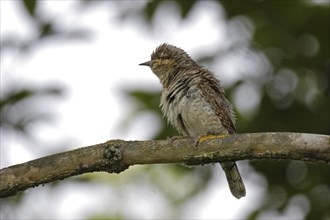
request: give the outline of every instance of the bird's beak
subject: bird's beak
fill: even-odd
[[[151,60],[140,64],[139,65],[149,66],[150,68],[151,64]]]

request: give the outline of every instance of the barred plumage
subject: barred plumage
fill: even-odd
[[[162,44],[152,53],[150,61],[140,64],[149,66],[154,73],[160,80],[163,87],[160,106],[164,115],[173,126],[177,129],[180,134],[187,135],[195,138],[199,138],[204,135],[234,134],[236,132],[234,111],[230,103],[225,97],[223,88],[220,83],[213,74],[205,68],[197,64],[186,52],[179,48],[168,44]],[[245,187],[235,162],[226,162],[221,165],[226,174],[227,180],[232,194],[238,199],[245,196]]]

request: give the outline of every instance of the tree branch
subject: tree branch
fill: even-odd
[[[252,134],[238,134],[229,136],[223,139],[219,138],[207,140],[195,147],[193,139],[181,137],[177,137],[165,140],[139,141],[134,141],[112,140],[99,144],[52,155],[9,167],[0,170],[0,198],[11,196],[26,189],[72,176],[89,172],[104,171],[111,173],[120,173],[132,165],[139,164],[174,163],[184,163],[194,165],[212,163],[222,161],[252,160],[255,159],[289,159],[323,163],[330,163],[330,136],[326,135],[295,133],[254,133]]]

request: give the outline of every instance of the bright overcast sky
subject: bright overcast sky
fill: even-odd
[[[26,57],[10,50],[1,56],[1,91],[14,84],[19,85],[31,84],[41,86],[53,84],[62,85],[66,91],[63,98],[48,100],[42,108],[50,111],[56,118],[50,123],[40,123],[33,127],[33,134],[40,146],[47,145],[47,150],[29,145],[30,143],[8,135],[1,142],[1,167],[23,162],[63,150],[50,147],[49,143],[57,143],[62,140],[70,144],[67,149],[99,143],[111,139],[142,140],[151,138],[158,127],[157,119],[151,115],[144,115],[136,119],[131,127],[126,131],[117,131],[120,122],[127,116],[134,105],[120,92],[126,88],[138,88],[155,91],[161,89],[158,80],[147,67],[137,66],[142,62],[147,61],[155,47],[164,42],[170,43],[180,47],[196,58],[201,54],[205,55],[224,39],[226,32],[219,27],[223,26],[220,18],[222,10],[216,3],[210,1],[198,2],[202,6],[195,9],[183,23],[179,22],[179,18],[175,16],[165,18],[163,12],[156,13],[155,20],[159,26],[150,34],[138,19],[122,23],[116,20],[116,7],[108,7],[109,2],[100,2],[83,10],[77,9],[79,1],[41,1],[37,12],[44,17],[54,19],[62,28],[82,27],[93,30],[90,40],[66,41],[48,40],[35,47]],[[91,193],[87,187],[66,184],[57,190],[55,194],[49,195],[52,191],[46,186],[31,190],[25,199],[25,205],[20,208],[18,216],[27,218],[39,215],[46,217],[50,215],[56,218],[81,218],[90,209],[102,211],[104,201],[113,203],[112,199],[98,200],[99,196],[111,196],[109,187],[100,186]],[[232,197],[227,186],[220,188],[215,180],[203,197],[193,201],[187,208],[185,216],[199,218],[231,218],[239,216],[242,211],[251,208],[253,203],[259,199],[262,192],[252,180],[261,181],[258,176],[245,180],[248,193],[246,198],[239,200]],[[1,37],[9,34],[18,35],[21,40],[35,37],[34,27],[17,1],[1,1]],[[149,205],[131,209],[132,216],[138,214],[147,218],[157,218],[155,205],[160,199],[149,189],[143,189],[141,193],[137,192],[133,195],[137,198],[144,192],[148,194],[144,202]],[[130,1],[124,3],[128,7],[139,7],[143,2]],[[205,208],[195,209],[197,202],[203,204]],[[46,207],[43,211],[37,207],[42,203]],[[178,10],[169,2],[170,10]],[[128,204],[133,204],[134,198],[130,198]],[[225,175],[218,175],[218,182]],[[87,194],[91,198],[86,202]],[[225,80],[231,80],[227,75]],[[216,170],[221,172],[217,165]],[[48,197],[52,196],[51,202]]]

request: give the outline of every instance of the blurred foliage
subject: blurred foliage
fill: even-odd
[[[132,111],[131,117],[127,118],[129,122],[132,117],[137,117],[139,113],[146,112],[146,111],[151,112],[155,114],[159,117],[162,122],[162,127],[154,137],[155,140],[167,139],[165,138],[170,137],[177,135],[177,132],[170,126],[168,126],[166,119],[160,115],[159,102],[160,104],[160,93],[158,92],[133,91],[127,91],[128,95],[135,100],[137,104],[137,108],[133,113]]]
[[[43,97],[51,97],[49,96],[57,97],[62,94],[62,89],[57,86],[46,88],[22,88],[8,91],[4,91],[1,95],[0,106],[1,128],[8,129],[12,130],[25,136],[29,134],[28,126],[33,123],[43,120],[48,120],[50,117],[50,115],[46,113],[42,113],[35,109],[30,111],[31,107],[28,106],[32,104],[34,98],[42,96]]]
[[[251,38],[247,45],[234,42],[234,47],[230,47],[225,51],[216,51],[198,59],[209,64],[224,59],[233,54],[237,55],[248,47],[249,55],[256,53],[263,53],[272,65],[267,70],[266,77],[254,77],[248,76],[238,81],[226,88],[229,99],[243,85],[250,84],[259,88],[261,100],[253,115],[238,114],[237,128],[240,133],[251,132],[284,131],[330,134],[330,100],[329,96],[330,68],[330,24],[329,3],[316,4],[312,1],[294,0],[284,0],[272,1],[260,0],[232,1],[218,0],[217,3],[223,8],[228,26],[232,21],[246,19],[253,24],[253,28],[248,28],[251,32]],[[273,211],[283,213],[291,206],[296,205],[306,212],[305,219],[330,219],[330,188],[330,174],[329,167],[325,165],[304,163],[299,161],[252,161],[248,163],[258,172],[266,178],[268,183],[266,192],[262,201],[255,201],[255,210],[247,214],[246,219],[258,219],[265,213]],[[144,179],[148,181],[158,189],[171,204],[173,218],[181,215],[180,209],[190,200],[199,193],[204,191],[212,180],[213,171],[210,166],[189,169],[185,167],[174,165],[162,166],[143,166],[138,175],[146,175]],[[49,37],[55,37],[62,40],[73,39],[85,39],[90,36],[90,32],[77,28],[73,30],[63,30],[52,20],[45,20],[38,15],[37,10],[40,1],[34,0],[23,0],[21,5],[25,10],[27,16],[34,24],[38,33],[35,38],[27,41],[10,36],[1,37],[1,53],[7,49],[19,50],[23,56],[27,51]],[[19,108],[20,103],[31,103],[32,98],[40,95],[47,96],[58,96],[62,92],[61,88],[47,88],[41,89],[24,87],[18,90],[2,91],[0,104],[1,118],[1,129],[13,129],[24,134],[27,130],[27,126],[31,123],[44,118],[43,114],[31,115],[23,114],[25,109]],[[137,105],[130,118],[137,117],[141,113],[150,112],[162,118],[163,125],[154,138],[163,139],[177,134],[175,130],[167,124],[162,117],[158,106],[160,93],[151,93],[147,91],[127,91],[128,95],[136,101]],[[165,1],[154,0],[137,9],[132,15],[138,15],[144,18],[145,24],[149,26],[156,25],[152,22],[156,12],[161,8]],[[173,1],[179,9],[182,20],[187,19],[192,11],[199,5],[199,1],[186,1],[179,0]],[[112,218],[125,219],[125,213],[116,213],[112,215],[105,213],[104,215],[96,214],[89,219]],[[80,0],[84,3],[95,4],[99,1]],[[12,112],[17,112],[13,121]],[[82,175],[81,181],[86,181]],[[246,194],[249,198],[249,188]],[[120,18],[130,17],[127,15]]]
[[[50,38],[55,38],[58,40],[85,40],[91,38],[91,31],[77,27],[69,30],[66,30],[57,24],[55,20],[50,20],[43,17],[36,13],[40,1],[36,0],[21,0],[21,4],[27,18],[35,26],[36,32],[35,38],[29,39],[21,39],[15,35],[7,35],[1,36],[1,42],[0,40],[1,47],[1,51],[6,50],[4,49],[11,50],[15,49],[19,50],[22,55],[26,55],[30,48],[36,47],[37,45]]]
[[[51,113],[42,113],[37,109],[33,108],[41,105],[35,105],[36,99],[41,96],[45,98],[58,97],[64,93],[63,87],[52,85],[45,88],[37,88],[41,86],[35,86],[27,85],[30,83],[17,80],[17,84],[14,84],[9,87],[1,88],[0,104],[1,120],[0,129],[13,130],[28,138],[29,132],[28,126],[37,122],[47,120],[51,118]],[[37,33],[35,38],[27,39],[20,39],[18,36],[9,34],[1,36],[1,56],[7,51],[18,51],[21,57],[27,56],[30,49],[36,46],[49,38],[56,38],[60,40],[66,40],[70,39],[74,40],[85,39],[89,36],[89,31],[77,28],[72,30],[67,31],[63,30],[55,24],[55,21],[49,21],[41,17],[36,13],[39,1],[35,0],[22,0],[21,3],[22,7],[26,13],[27,18],[37,27],[36,31]],[[9,72],[1,74],[11,74]]]
[[[155,0],[153,1],[149,1],[147,5],[145,6],[143,10],[142,15],[144,15],[149,22],[150,22],[154,15],[157,9],[164,1],[162,0]],[[186,17],[193,7],[196,2],[195,0],[191,0],[189,1],[176,1],[181,11],[181,17],[184,18]]]

